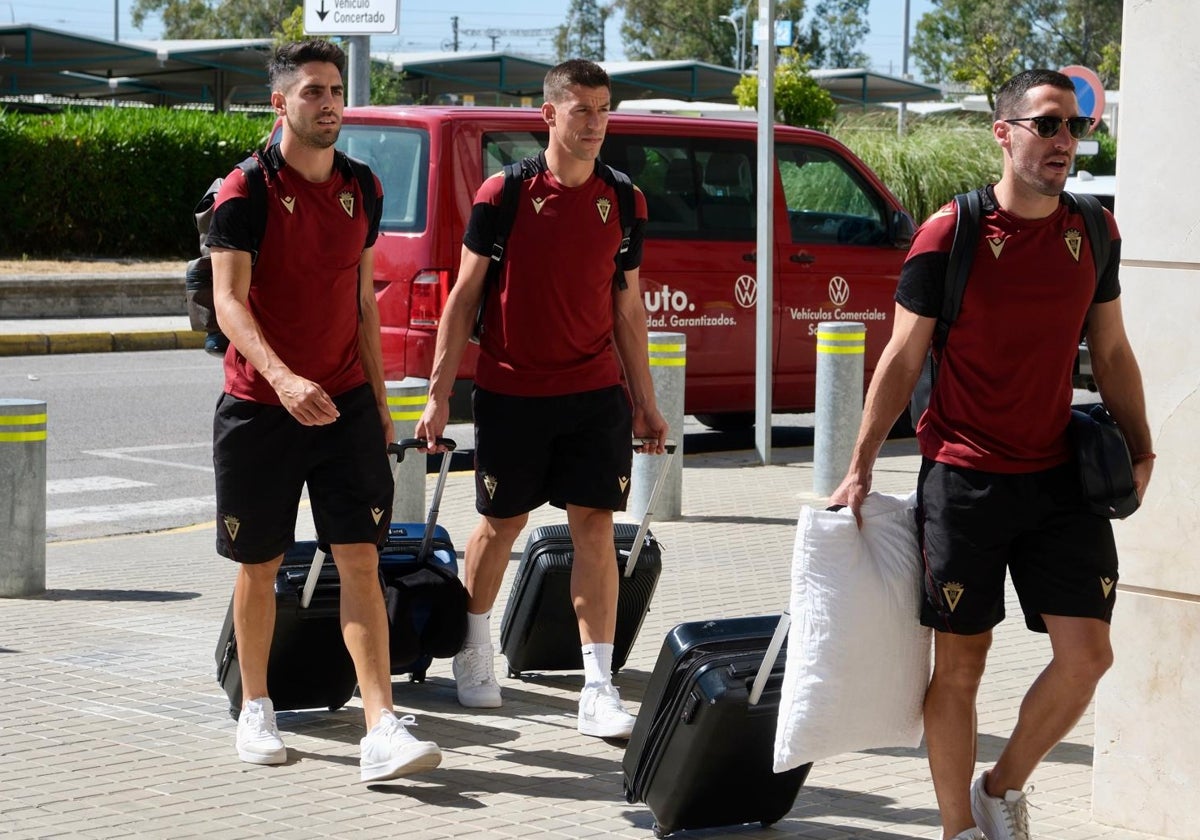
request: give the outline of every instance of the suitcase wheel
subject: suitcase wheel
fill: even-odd
[[[415,671],[410,674],[410,683],[424,683],[426,679],[426,671]]]
[[[666,837],[669,832],[664,831],[656,821],[652,826],[652,830],[655,838],[659,838],[660,839]]]
[[[235,708],[231,706],[229,710],[230,717],[236,721],[240,719],[240,710]]]
[[[508,678],[513,679],[521,679],[521,672],[515,670],[510,667],[507,670],[507,674]]]

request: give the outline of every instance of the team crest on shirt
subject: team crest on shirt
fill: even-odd
[[[999,259],[1002,250],[1007,240],[1007,235],[997,235],[995,236],[989,236],[985,238],[990,247],[995,258]]]
[[[1113,578],[1101,577],[1100,581],[1105,600],[1109,597],[1116,582]]]
[[[606,197],[601,197],[596,200],[596,206],[603,223],[607,223],[612,207],[612,203],[610,199]]]
[[[1082,236],[1081,231],[1075,228],[1070,228],[1064,232],[1064,239],[1068,249],[1074,260],[1078,263],[1080,259]]]
[[[279,199],[289,214],[293,214],[296,200],[295,196],[283,196]]]
[[[494,494],[498,485],[498,481],[495,477],[485,473],[482,476],[482,480],[486,491],[490,499],[494,498]]]
[[[354,218],[354,194],[350,191],[344,191],[338,194],[338,200],[341,206],[348,216]]]
[[[942,585],[942,591],[946,599],[948,605],[951,612],[955,610],[958,603],[965,589],[961,583],[953,582],[948,582]]]
[[[223,516],[223,521],[231,542],[235,542],[240,528],[240,521],[237,517],[230,515]]]
[[[540,214],[541,211],[546,199],[545,197],[531,197],[531,201],[533,205],[536,214]]]

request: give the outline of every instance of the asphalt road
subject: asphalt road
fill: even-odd
[[[161,530],[212,522],[214,514],[213,477],[211,458],[211,417],[222,383],[221,363],[197,350],[17,357],[0,357],[0,397],[43,400],[48,406],[47,474],[47,540],[57,541]],[[685,453],[755,449],[754,429],[725,433],[710,431],[689,417],[684,424]],[[813,440],[812,415],[774,415],[771,444],[775,448],[810,446]],[[452,426],[447,433],[459,443],[453,469],[469,469],[473,436],[470,424]],[[1078,391],[1079,401],[1094,401],[1094,396]]]

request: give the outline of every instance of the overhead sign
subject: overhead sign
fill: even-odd
[[[390,34],[398,31],[399,0],[304,0],[304,32],[311,35],[337,35]]]
[[[1072,65],[1060,69],[1062,73],[1073,81],[1078,102],[1083,115],[1092,117],[1099,121],[1103,116],[1105,105],[1105,99],[1104,86],[1096,73],[1087,67],[1076,65]]]

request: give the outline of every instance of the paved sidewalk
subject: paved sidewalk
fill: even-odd
[[[621,779],[622,745],[577,735],[574,716],[580,674],[503,681],[505,704],[500,710],[468,712],[457,705],[446,659],[436,661],[426,685],[395,682],[397,710],[418,715],[417,735],[438,741],[445,753],[441,769],[371,789],[357,783],[358,740],[364,733],[358,700],[339,712],[281,713],[279,718],[290,752],[286,766],[260,767],[238,762],[226,698],[214,680],[213,651],[233,580],[233,564],[214,555],[212,523],[178,531],[48,544],[48,591],[43,597],[0,601],[0,835],[13,837],[282,838],[616,837],[649,840],[653,819],[645,805],[624,802]],[[653,526],[664,548],[664,570],[651,610],[618,684],[635,711],[665,632],[679,621],[778,612],[785,603],[796,515],[811,485],[811,449],[776,450],[773,467],[751,466],[752,453],[688,456],[685,460],[682,519]],[[922,749],[887,749],[841,756],[816,764],[790,815],[769,829],[752,826],[684,833],[682,838],[797,838],[889,840],[938,837],[937,813]],[[1134,840],[1149,837],[1090,823],[1093,720],[1090,712],[1035,775],[1032,813],[1037,837],[1061,840]],[[1047,642],[1010,617],[998,630],[980,707],[980,761],[995,760],[1014,721],[1020,696],[1049,657]],[[875,473],[878,491],[904,493],[913,489],[918,462],[912,441],[890,441]],[[473,483],[465,473],[454,473],[442,503],[442,518],[461,552],[473,523]],[[545,508],[532,517],[530,527],[560,519],[561,513]],[[511,565],[493,621],[495,635],[515,563]]]

